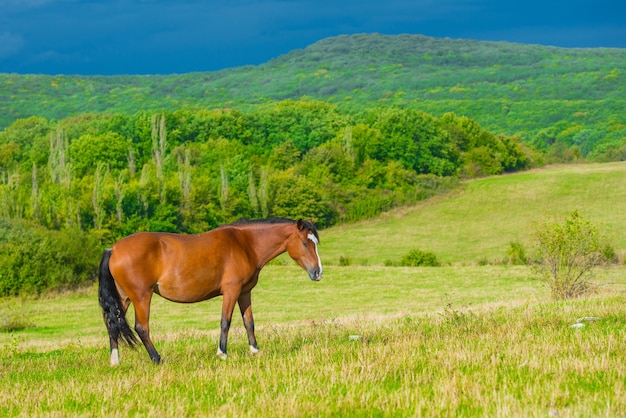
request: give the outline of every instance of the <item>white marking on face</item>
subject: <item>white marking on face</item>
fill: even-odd
[[[111,366],[117,366],[120,364],[119,353],[117,348],[115,348],[111,350],[110,361]]]
[[[317,238],[314,234],[311,233],[307,235],[308,239],[314,243],[315,245],[315,250],[318,261],[319,268],[320,270],[319,274],[321,277],[323,270],[320,256],[319,255],[317,245],[318,247],[319,242]]]
[[[317,245],[319,244],[317,237],[313,234],[311,233],[307,235],[308,239],[310,240]]]

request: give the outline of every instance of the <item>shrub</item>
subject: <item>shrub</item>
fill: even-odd
[[[606,255],[610,253],[608,241],[590,221],[584,219],[578,211],[574,211],[562,224],[555,221],[545,221],[537,226],[534,233],[538,261],[534,265],[535,270],[547,284],[550,288],[553,298],[558,299],[567,299],[579,296],[590,289],[590,280],[594,277],[595,269],[606,261]]]
[[[352,263],[351,259],[348,257],[340,256],[339,261],[339,265],[342,266],[350,266]]]
[[[526,252],[526,250],[523,244],[517,241],[514,242],[511,242],[507,251],[507,259],[509,264],[516,265],[525,265],[530,264]]]
[[[441,266],[435,254],[431,252],[424,251],[417,249],[413,249],[403,257],[400,261],[400,266],[409,266],[413,267],[422,266],[433,266],[431,267]]]
[[[15,314],[6,318],[0,322],[0,332],[9,333],[31,328],[35,328],[35,324],[29,319],[23,316]]]
[[[21,293],[30,294],[39,294],[45,291],[76,288],[95,278],[101,254],[101,249],[95,237],[81,231],[51,231],[21,222],[0,220],[0,296],[16,295]]]

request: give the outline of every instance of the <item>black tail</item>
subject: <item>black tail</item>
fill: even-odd
[[[98,290],[100,307],[102,307],[104,320],[109,333],[110,337],[117,341],[120,336],[132,347],[138,343],[137,337],[127,323],[121,299],[118,292],[112,275],[109,269],[109,261],[112,253],[111,249],[106,249],[102,257],[99,269],[99,285]]]

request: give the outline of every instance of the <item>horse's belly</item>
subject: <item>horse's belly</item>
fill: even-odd
[[[212,284],[207,281],[193,280],[178,280],[165,278],[156,282],[154,288],[154,292],[169,300],[182,303],[190,303],[202,301],[221,295],[221,289],[219,285]]]

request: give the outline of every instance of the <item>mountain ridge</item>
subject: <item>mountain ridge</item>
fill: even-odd
[[[519,133],[530,142],[541,130],[556,126],[557,133],[575,126],[584,129],[608,129],[615,132],[615,123],[624,124],[618,110],[626,106],[626,48],[567,48],[496,41],[481,41],[409,35],[356,34],[325,38],[302,49],[294,50],[257,66],[244,66],[216,71],[169,75],[59,76],[0,74],[0,130],[17,119],[35,115],[57,120],[83,113],[133,113],[139,111],[174,110],[180,108],[246,108],[275,101],[308,97],[356,110],[379,106],[397,106],[417,108],[438,116],[451,111],[471,117],[493,132]]]

